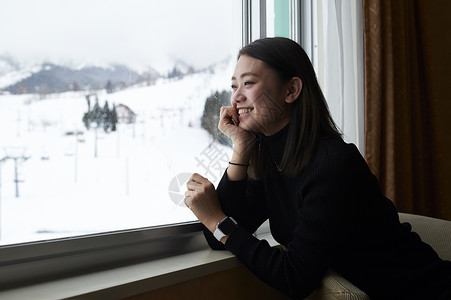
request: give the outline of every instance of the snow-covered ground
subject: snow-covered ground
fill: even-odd
[[[185,190],[184,184],[178,191],[178,182],[191,173],[198,172],[217,184],[227,164],[232,149],[212,142],[212,138],[200,125],[206,98],[216,91],[228,89],[232,72],[232,65],[224,65],[213,74],[200,73],[187,76],[181,80],[160,80],[151,86],[135,87],[111,94],[98,94],[100,107],[107,99],[110,106],[121,103],[130,107],[137,115],[137,122],[133,124],[118,124],[118,131],[108,134],[98,129],[97,149],[98,157],[94,158],[95,140],[95,130],[86,131],[81,119],[87,108],[85,93],[70,93],[51,95],[45,99],[40,99],[38,95],[0,95],[0,160],[6,156],[10,157],[0,163],[0,244],[9,244],[99,232],[143,227],[194,220],[194,216],[188,208],[176,204]],[[12,157],[27,157],[27,160],[17,159],[19,197],[16,197],[15,170],[15,161]]]

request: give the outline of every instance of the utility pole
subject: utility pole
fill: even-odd
[[[30,157],[25,156],[25,153],[27,149],[26,147],[18,147],[14,146],[12,147],[5,147],[3,148],[5,155],[1,160],[0,158],[0,241],[1,239],[1,215],[2,217],[1,204],[1,165],[5,162],[10,159],[13,159],[15,162],[15,180],[14,180],[16,187],[16,198],[19,197],[19,189],[18,185],[19,181],[18,176],[18,168],[17,164],[19,160],[27,161]]]
[[[16,157],[6,157],[14,160],[14,168],[15,176],[14,174],[15,190],[15,197],[18,198],[19,196],[19,184],[21,181],[18,177],[18,161],[21,160],[25,161],[30,158],[28,157],[22,156],[20,156]]]
[[[6,157],[2,159],[3,160],[1,161],[10,159],[14,160],[15,165],[14,166],[14,170],[15,174],[14,176],[15,188],[16,192],[15,195],[17,199],[19,196],[19,183],[20,181],[18,177],[18,161],[21,161],[19,160],[25,161],[31,158],[24,155],[27,148],[23,147],[10,147],[8,148],[4,148],[6,156]]]
[[[16,184],[16,198],[19,198],[19,182],[23,182],[20,180],[19,179],[19,173],[17,167],[17,161],[20,160],[26,161],[26,160],[30,158],[31,157],[19,156],[17,157],[10,157],[8,158],[14,159],[14,181]]]

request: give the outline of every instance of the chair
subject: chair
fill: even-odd
[[[451,260],[451,221],[444,220],[423,216],[404,213],[399,213],[400,222],[409,222],[412,226],[412,230],[418,233],[423,241],[429,244],[443,260]],[[370,300],[369,296],[337,273],[332,270],[328,270],[319,287],[310,295],[305,299],[312,300]]]

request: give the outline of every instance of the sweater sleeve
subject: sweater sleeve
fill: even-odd
[[[238,181],[232,181],[228,179],[226,170],[217,188],[217,193],[221,207],[226,215],[234,218],[240,226],[246,230],[247,232],[254,233],[263,222],[268,218],[267,213],[267,209],[263,194],[262,182],[249,179]],[[208,243],[212,249],[219,250],[224,249],[224,245],[215,239],[212,233],[204,226],[204,233]]]
[[[226,242],[225,247],[238,257],[255,275],[271,286],[290,296],[297,298],[303,298],[310,294],[319,283],[325,271],[331,264],[337,254],[336,247],[340,247],[340,241],[346,238],[346,234],[352,214],[351,201],[354,196],[350,184],[352,176],[360,176],[353,166],[356,159],[349,159],[343,155],[333,154],[317,158],[300,184],[299,195],[302,206],[297,212],[298,222],[294,230],[292,240],[285,245],[288,250],[284,251],[271,247],[266,240],[259,240],[244,228],[240,227],[233,231]]]

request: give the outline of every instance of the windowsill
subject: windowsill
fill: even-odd
[[[239,263],[235,256],[227,251],[217,251],[206,249],[189,253],[121,267],[63,279],[46,282],[0,292],[0,299],[51,299],[74,298],[105,299],[118,299],[132,296],[200,277],[236,267]],[[269,244],[276,244],[270,235],[262,235],[258,237],[268,240]]]

